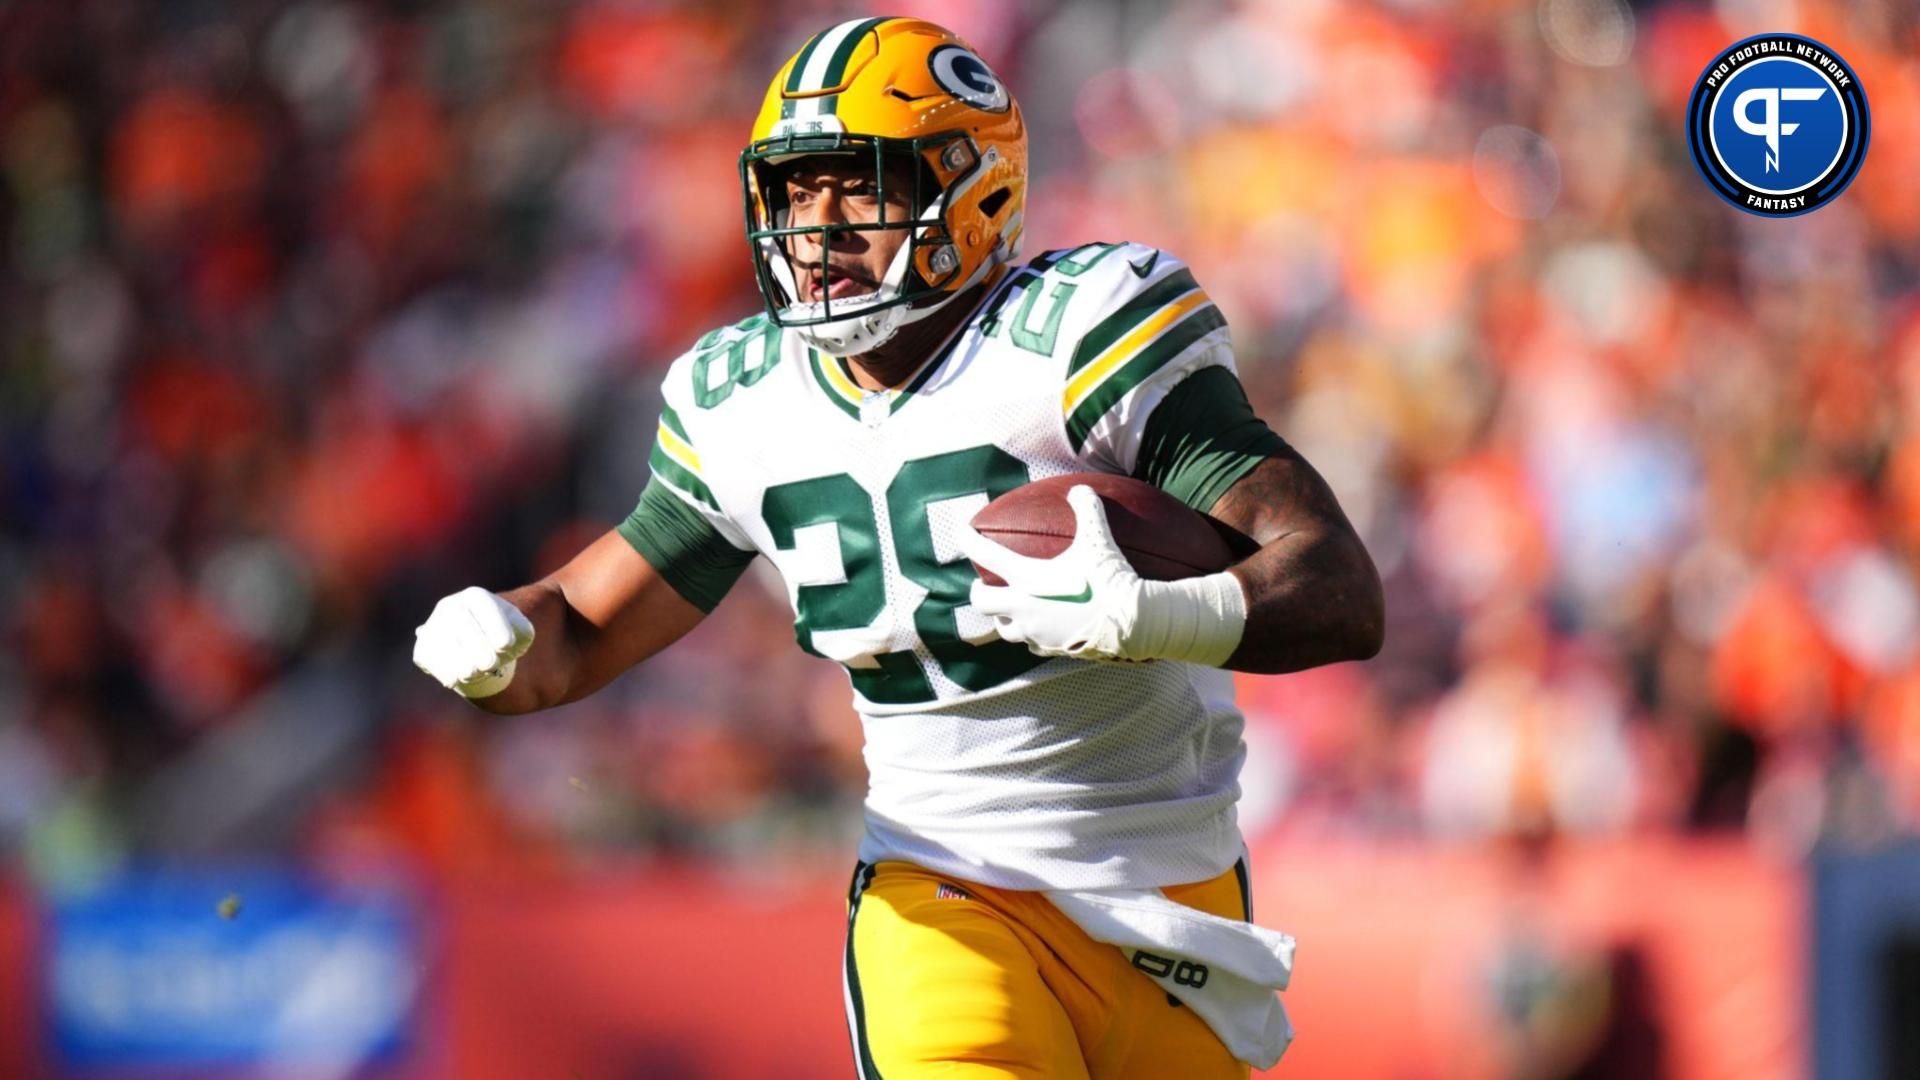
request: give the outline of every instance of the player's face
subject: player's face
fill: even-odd
[[[884,202],[874,176],[871,157],[863,155],[821,156],[803,158],[788,170],[784,183],[790,210],[789,225],[796,227],[879,222],[883,211],[888,222],[909,220],[913,173],[908,162],[887,162]],[[907,228],[833,233],[823,272],[820,236],[804,234],[789,237],[789,251],[803,302],[853,297],[875,292],[892,261],[907,239]]]

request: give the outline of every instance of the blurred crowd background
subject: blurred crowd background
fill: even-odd
[[[586,703],[516,722],[485,719],[412,668],[410,633],[440,595],[474,583],[505,589],[551,569],[625,514],[643,485],[664,366],[703,331],[756,309],[734,165],[768,77],[807,34],[866,9],[817,3],[68,1],[0,6],[0,852],[48,889],[84,883],[130,858],[267,852],[323,861],[399,857],[442,870],[555,871],[600,859],[850,860],[864,775],[843,673],[793,647],[784,596],[756,571],[691,638]],[[1251,746],[1244,819],[1250,834],[1398,840],[1727,832],[1791,860],[1823,841],[1865,846],[1920,827],[1920,159],[1920,15],[1895,1],[1444,0],[1145,3],[914,0],[883,13],[928,15],[967,35],[1017,93],[1033,135],[1028,253],[1098,239],[1155,242],[1185,257],[1230,318],[1242,376],[1263,415],[1328,476],[1387,578],[1388,647],[1376,661],[1242,683]],[[1761,221],[1722,204],[1695,174],[1684,144],[1683,103],[1713,51],[1756,29],[1801,31],[1831,45],[1861,73],[1873,111],[1872,150],[1847,196],[1803,219]]]

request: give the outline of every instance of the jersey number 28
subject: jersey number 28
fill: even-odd
[[[891,526],[892,552],[902,575],[928,591],[912,615],[917,636],[942,674],[966,690],[986,690],[1043,662],[1020,644],[995,640],[975,645],[961,638],[956,610],[967,603],[975,571],[963,556],[938,557],[929,506],[942,501],[983,493],[990,500],[1028,482],[1030,474],[1022,461],[990,444],[905,462],[885,490],[885,506]],[[874,498],[849,475],[841,473],[769,487],[763,496],[762,515],[780,551],[796,550],[796,530],[829,523],[836,525],[845,581],[798,586],[796,635],[801,647],[817,656],[816,633],[871,627],[887,607],[883,554]],[[875,666],[847,666],[855,689],[876,704],[903,704],[933,700],[936,694],[913,649],[874,655]]]

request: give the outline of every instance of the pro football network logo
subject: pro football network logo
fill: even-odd
[[[1730,46],[1709,63],[1696,85],[1688,106],[1688,136],[1695,165],[1714,192],[1741,209],[1760,216],[1791,217],[1817,209],[1840,195],[1857,174],[1869,144],[1870,120],[1866,95],[1850,65],[1823,44],[1797,34],[1776,33],[1750,37]]]

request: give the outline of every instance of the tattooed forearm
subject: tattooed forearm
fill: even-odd
[[[1325,482],[1305,459],[1289,449],[1285,455],[1266,460],[1228,490],[1211,509],[1211,515],[1247,535],[1261,547],[1231,569],[1246,594],[1247,622],[1241,642],[1225,666],[1235,670],[1259,673],[1283,673],[1335,662],[1370,658],[1381,649],[1385,605],[1377,570]]]

